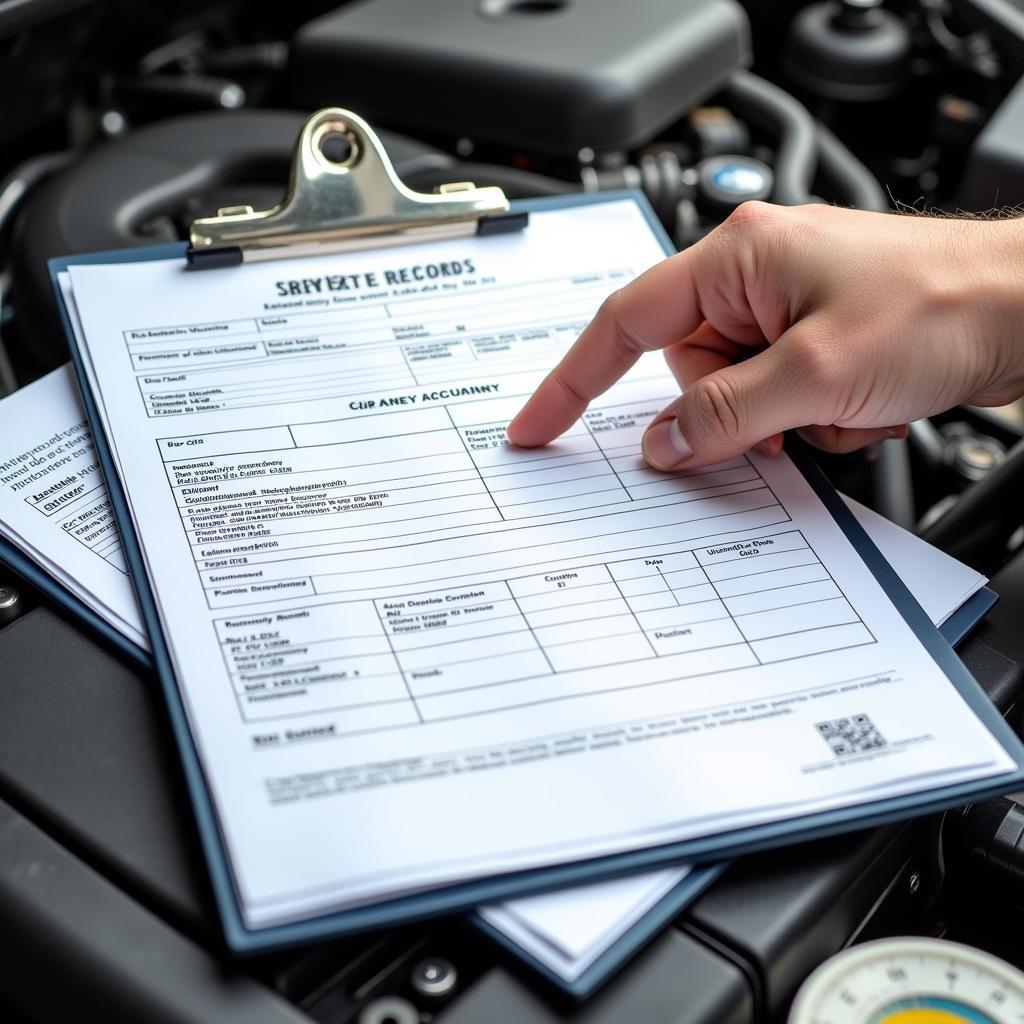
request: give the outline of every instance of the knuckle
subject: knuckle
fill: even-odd
[[[739,435],[742,423],[738,396],[727,379],[713,376],[700,379],[689,390],[692,396],[695,427],[702,438],[726,437],[731,438]]]
[[[803,241],[821,230],[813,216],[807,216],[808,207],[784,207],[760,201],[748,201],[736,208],[719,229],[710,235],[724,252],[733,258],[746,256],[756,268],[770,266],[773,260],[799,252]]]
[[[738,206],[729,216],[725,222],[726,227],[743,232],[755,232],[776,227],[785,216],[787,212],[785,208],[761,201],[747,201]]]
[[[804,212],[809,208],[799,207],[785,207],[761,201],[747,201],[736,208],[721,226],[720,233],[736,242],[744,242],[756,249],[770,244],[775,245],[793,236],[798,236],[810,226],[811,222]]]
[[[600,314],[611,325],[613,342],[623,355],[634,358],[648,350],[647,346],[625,326],[621,313],[623,290],[618,289],[606,298],[602,304]]]
[[[552,378],[559,386],[569,403],[580,406],[585,408],[589,403],[590,399],[583,390],[562,374],[558,374]]]

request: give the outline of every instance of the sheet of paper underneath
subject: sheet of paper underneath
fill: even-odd
[[[65,365],[0,401],[0,534],[32,559],[58,582],[136,644],[146,647],[147,641],[130,581],[120,539],[70,364]]]
[[[1005,773],[1014,765],[930,658],[792,463],[749,456],[713,470],[664,478],[644,468],[637,454],[640,431],[676,389],[660,358],[645,359],[561,440],[541,453],[506,448],[503,425],[610,290],[660,258],[660,250],[634,203],[536,213],[524,234],[188,275],[173,261],[71,268],[70,281],[85,337],[85,361],[142,548],[184,702],[227,843],[242,913],[254,929],[470,878],[580,859]],[[679,764],[699,765],[717,781],[712,789]],[[841,730],[852,714],[860,724],[856,736]],[[372,823],[353,838],[349,821]]]
[[[146,640],[109,513],[105,486],[96,477],[96,457],[85,424],[73,375],[68,364],[0,402],[0,485],[0,533],[34,557],[52,576],[137,643]],[[480,914],[526,950],[571,982],[686,877],[689,869],[683,866],[480,908]],[[846,503],[937,626],[987,581],[978,573],[848,497]],[[67,563],[64,541],[83,520],[91,526],[80,540],[95,557]],[[24,505],[34,509],[49,501],[58,515],[27,516],[29,528],[24,527]],[[72,448],[75,474],[64,469],[66,439],[80,438]],[[90,483],[84,492],[77,483],[84,478]],[[42,467],[32,468],[31,461],[43,459]],[[32,536],[32,547],[23,536]]]

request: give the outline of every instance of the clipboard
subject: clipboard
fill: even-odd
[[[236,206],[192,225],[191,243],[52,259],[49,269],[73,355],[85,405],[154,653],[154,659],[178,745],[228,948],[237,954],[248,954],[469,909],[520,895],[629,874],[673,862],[719,862],[725,857],[926,814],[965,802],[1024,788],[1024,748],[816,466],[797,444],[787,443],[793,459],[933,659],[941,667],[963,699],[1015,762],[1015,770],[992,779],[947,785],[923,794],[883,798],[868,803],[592,860],[464,882],[299,921],[252,929],[243,919],[220,829],[177,684],[127,503],[64,304],[58,276],[74,265],[185,258],[196,272],[258,260],[400,245],[422,240],[521,230],[535,211],[629,199],[637,204],[667,256],[674,249],[642,194],[631,191],[540,199],[510,204],[499,191],[457,184],[433,196],[416,195],[399,182],[378,140],[366,123],[352,113],[334,108],[314,114],[300,134],[288,195],[281,205],[265,212]],[[341,138],[338,160],[326,159],[322,145]]]
[[[0,537],[0,563],[7,566],[57,606],[75,617],[103,641],[117,650],[138,667],[148,671],[152,669],[153,663],[149,653],[128,638],[62,585],[30,558],[4,537]]]

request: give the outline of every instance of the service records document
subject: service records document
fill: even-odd
[[[78,316],[83,362],[127,500],[175,678],[218,820],[244,922],[256,929],[484,877],[600,857],[1013,772],[1017,763],[980,721],[910,628],[793,462],[750,454],[715,468],[666,476],[646,469],[638,450],[643,427],[678,391],[660,356],[646,357],[560,440],[540,451],[509,448],[504,426],[610,292],[661,258],[664,252],[633,200],[535,212],[523,233],[189,273],[181,259],[70,267],[63,287]]]

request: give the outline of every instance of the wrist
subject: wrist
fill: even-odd
[[[979,393],[973,404],[999,404],[1017,399],[1024,391],[1024,218],[1009,218],[996,221],[958,221],[968,241],[961,249],[964,268],[960,284],[960,300],[968,314],[967,340],[985,354],[983,370],[977,383]]]

